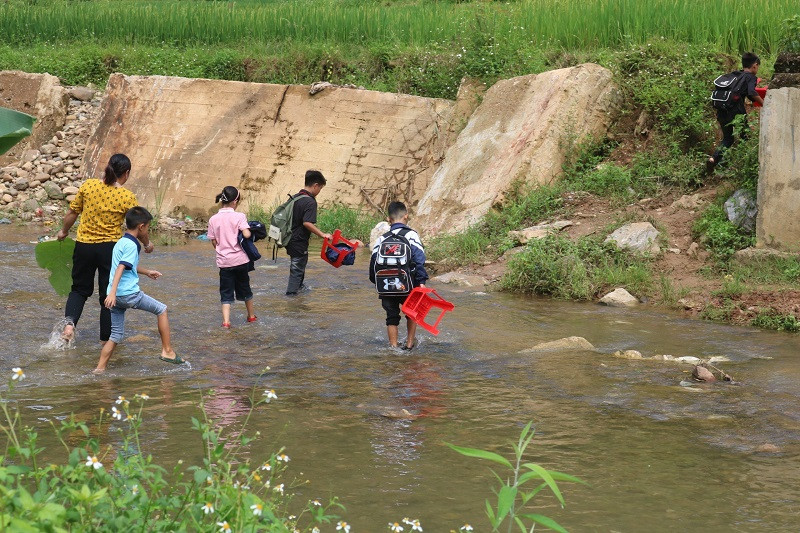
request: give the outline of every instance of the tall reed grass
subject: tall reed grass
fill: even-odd
[[[598,47],[641,43],[660,37],[692,43],[710,43],[732,52],[747,50],[773,52],[780,39],[782,21],[797,13],[797,0],[766,0],[751,2],[736,0],[522,0],[514,2],[397,2],[390,4],[369,0],[354,2],[336,0],[234,1],[160,0],[89,0],[78,2],[67,0],[9,1],[0,6],[0,34],[8,45],[92,40],[123,43],[206,44],[293,41],[299,42],[370,43],[409,45],[456,42],[482,35],[513,45],[549,44],[572,48]]]

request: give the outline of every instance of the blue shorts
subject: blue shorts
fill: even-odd
[[[124,320],[125,312],[128,308],[145,310],[156,315],[164,313],[167,309],[166,305],[140,291],[129,295],[117,296],[115,305],[111,310],[111,334],[109,340],[118,344],[120,343],[124,336]]]

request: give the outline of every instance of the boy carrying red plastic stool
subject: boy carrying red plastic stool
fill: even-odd
[[[406,206],[401,202],[391,202],[388,207],[388,219],[390,230],[378,238],[372,250],[369,271],[369,280],[374,283],[383,307],[387,314],[386,322],[388,338],[391,347],[398,347],[400,315],[400,307],[414,287],[424,287],[429,277],[424,267],[426,258],[423,246],[418,233],[407,226],[409,216]],[[416,323],[406,316],[407,330],[407,338],[401,349],[410,350],[415,346]]]

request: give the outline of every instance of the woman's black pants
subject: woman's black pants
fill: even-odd
[[[76,326],[80,318],[86,301],[93,293],[95,275],[97,271],[99,299],[101,309],[100,314],[100,341],[106,341],[110,338],[111,326],[110,310],[104,307],[104,303],[107,293],[113,249],[116,242],[88,243],[76,242],[73,255],[72,278],[72,286],[65,308],[65,318],[70,319]]]

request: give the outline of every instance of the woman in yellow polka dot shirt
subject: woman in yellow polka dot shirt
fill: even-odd
[[[104,342],[108,340],[111,332],[110,312],[104,305],[109,279],[113,247],[122,235],[122,226],[127,210],[138,205],[135,195],[123,187],[130,177],[131,163],[128,157],[123,154],[115,154],[110,159],[105,171],[104,180],[89,179],[81,186],[64,219],[63,226],[57,235],[57,240],[63,240],[80,215],[80,219],[73,258],[72,276],[73,284],[65,308],[66,326],[62,336],[68,340],[74,337],[74,329],[80,318],[86,301],[93,291],[95,271],[98,275],[98,287],[100,307],[100,339]],[[152,252],[153,246],[147,237],[142,243],[146,253]]]

